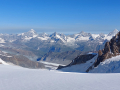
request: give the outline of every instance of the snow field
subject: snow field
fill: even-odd
[[[28,69],[15,66],[5,65],[0,65],[0,70],[1,74],[0,75],[0,90],[118,90],[120,87],[119,82],[120,84],[120,74],[97,74],[79,73],[67,73],[56,71],[52,71],[37,69]]]
[[[90,71],[90,73],[120,73],[120,54],[119,56],[113,57],[109,59],[107,59],[103,62],[102,62],[98,65],[99,66]]]

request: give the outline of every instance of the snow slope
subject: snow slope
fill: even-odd
[[[103,62],[101,62],[99,66],[90,71],[92,73],[120,73],[120,54],[119,56],[113,57],[109,59],[107,59]]]
[[[4,64],[5,65],[9,65],[7,63],[0,58],[0,63]]]
[[[36,69],[27,69],[15,66],[5,65],[0,65],[0,90],[119,90],[120,86],[119,84],[120,82],[120,74],[97,74],[79,73],[64,73],[56,71],[40,70],[41,69],[34,70]]]
[[[94,63],[97,58],[98,55],[97,55],[90,60],[85,63],[81,64],[74,65],[64,68],[60,69],[60,71],[69,72],[86,72],[87,69]]]

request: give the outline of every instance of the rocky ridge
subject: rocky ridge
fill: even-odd
[[[99,62],[103,62],[107,59],[120,55],[120,32],[119,32],[108,42],[106,42],[104,49],[98,51],[98,58],[97,59],[92,66],[87,69],[86,72],[89,72],[92,68],[93,70],[95,66],[96,67],[101,63]]]
[[[98,55],[98,57],[94,65],[96,67],[98,64],[99,66],[99,63],[104,61],[109,58],[119,55],[120,55],[120,32],[118,33],[108,42],[107,41],[103,50],[99,50]]]
[[[79,55],[74,59],[73,59],[71,63],[65,66],[60,66],[56,69],[60,69],[73,66],[73,65],[77,65],[85,63],[97,55],[96,53],[92,54]],[[93,63],[92,61],[91,63]]]

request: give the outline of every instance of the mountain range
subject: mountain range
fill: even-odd
[[[27,58],[28,60],[35,61],[45,61],[62,64],[66,65],[70,63],[73,59],[79,55],[82,55],[91,52],[98,52],[98,50],[103,49],[106,42],[110,40],[113,36],[119,32],[117,29],[114,30],[108,34],[95,34],[87,33],[82,31],[79,33],[71,35],[66,35],[55,32],[49,35],[49,34],[44,33],[38,34],[32,29],[29,31],[24,33],[18,34],[0,34],[0,51],[1,49],[2,53],[6,53],[14,56],[21,57],[21,56]]]
[[[50,35],[45,33],[38,34],[32,29],[29,31],[24,33],[18,34],[0,34],[0,42],[3,43],[9,42],[13,42],[13,43],[17,41],[26,42],[28,42],[32,40],[32,39],[36,39],[40,41],[52,43],[58,43],[58,42],[62,44],[69,45],[67,46],[76,45],[77,42],[81,41],[85,41],[100,40],[98,41],[103,40],[110,40],[114,35],[118,33],[118,30],[116,29],[108,34],[101,34],[103,33],[99,34],[95,34],[87,33],[82,31],[79,33],[71,35],[66,35],[55,32],[54,33]],[[102,43],[101,41],[100,43]]]

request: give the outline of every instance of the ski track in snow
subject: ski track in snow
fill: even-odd
[[[28,69],[16,66],[6,65],[0,65],[0,90],[119,90],[120,86],[119,84],[120,82],[120,75],[119,73],[115,74],[97,74],[79,73],[67,73],[56,71],[51,71],[42,69]]]

